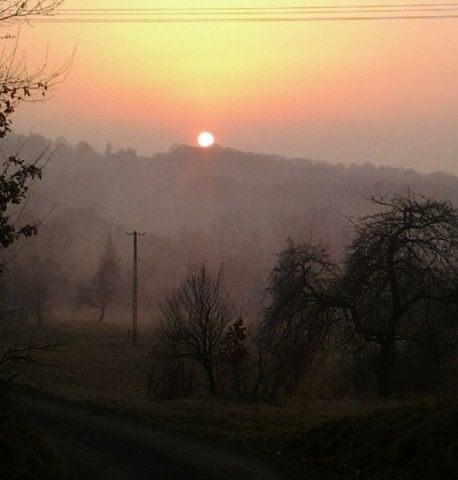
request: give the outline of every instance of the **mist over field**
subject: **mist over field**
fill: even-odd
[[[190,268],[205,263],[212,272],[223,266],[224,286],[236,304],[250,317],[254,317],[260,305],[268,273],[288,238],[329,246],[330,255],[338,259],[352,232],[351,219],[367,213],[374,208],[367,199],[371,196],[381,197],[397,194],[420,194],[458,203],[458,177],[443,173],[421,174],[414,171],[388,167],[334,165],[303,159],[292,159],[213,146],[207,149],[174,144],[169,151],[148,157],[138,156],[134,149],[115,150],[108,144],[104,152],[99,152],[84,140],[73,146],[62,137],[53,142],[37,134],[28,138],[12,135],[0,142],[4,156],[20,148],[20,155],[32,161],[45,151],[44,159],[51,154],[40,181],[31,186],[28,204],[20,212],[21,218],[39,223],[39,234],[2,253],[9,258],[7,272],[26,270],[31,261],[49,281],[49,305],[74,308],[77,284],[86,280],[96,271],[107,234],[111,235],[121,262],[121,285],[114,304],[128,308],[131,300],[132,264],[132,238],[125,233],[136,231],[146,234],[139,238],[139,304],[146,313],[139,320],[150,323],[152,313],[167,290],[178,285]]]

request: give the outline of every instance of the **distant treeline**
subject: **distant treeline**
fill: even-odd
[[[412,170],[374,166],[370,164],[345,166],[302,159],[291,159],[259,153],[250,153],[215,146],[207,150],[176,144],[167,152],[141,157],[132,149],[114,150],[109,143],[103,153],[83,141],[73,146],[62,137],[53,142],[39,135],[26,137],[11,135],[0,144],[4,156],[19,149],[22,158],[34,160],[46,150],[53,153],[45,168],[43,179],[32,186],[28,203],[20,215],[40,225],[38,235],[7,252],[10,268],[30,263],[49,266],[40,268],[43,276],[55,279],[49,293],[52,304],[69,303],[75,296],[76,285],[87,280],[97,268],[107,234],[111,235],[120,259],[120,283],[125,282],[117,301],[128,303],[131,278],[132,240],[126,233],[135,230],[146,233],[139,241],[139,294],[144,306],[154,308],[166,290],[174,286],[191,267],[204,262],[211,267],[223,265],[225,288],[238,303],[254,315],[261,299],[267,276],[286,240],[325,242],[332,257],[339,258],[349,237],[349,218],[372,213],[374,208],[367,197],[406,194],[410,191],[458,204],[458,178],[445,173],[420,174]]]

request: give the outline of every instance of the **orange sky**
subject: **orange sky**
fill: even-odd
[[[42,63],[48,47],[49,69],[64,62],[76,47],[74,64],[67,78],[47,103],[20,107],[15,118],[15,129],[24,133],[35,132],[54,138],[63,134],[71,143],[84,139],[102,149],[109,140],[115,147],[135,147],[139,153],[148,155],[168,149],[173,143],[195,144],[198,131],[210,130],[220,145],[246,150],[312,158],[333,162],[388,164],[427,171],[440,169],[458,173],[458,19],[433,20],[348,21],[267,23],[107,23],[41,23],[21,27],[20,48],[26,50],[29,63]],[[131,1],[97,0],[97,8],[153,7],[189,8],[190,1]],[[333,1],[298,1],[297,6],[347,6],[359,3],[339,0]],[[235,1],[196,1],[191,7],[235,7]],[[246,7],[282,7],[286,4],[279,0],[269,2],[252,0],[239,3]],[[67,0],[63,8],[95,8],[92,0]],[[363,2],[367,5],[418,3],[412,2]]]

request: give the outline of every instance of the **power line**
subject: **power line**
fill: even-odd
[[[401,10],[407,8],[419,10],[424,10],[440,8],[443,9],[453,9],[458,7],[458,2],[442,2],[438,3],[417,3],[393,5],[389,4],[365,4],[340,6],[294,6],[272,7],[197,7],[191,8],[187,7],[163,8],[155,8],[151,7],[147,8],[87,8],[59,9],[60,12],[76,13],[99,12],[131,12],[142,13],[146,12],[153,13],[182,12],[192,12],[196,13],[203,12],[212,12],[219,13],[239,11],[244,12],[250,11],[261,12],[307,11],[334,10],[344,11],[390,9],[391,10]]]
[[[240,22],[299,22],[336,21],[394,20],[458,19],[458,3],[442,3],[419,3],[395,5],[381,4],[373,5],[325,6],[254,7],[224,7],[202,8],[97,8],[61,9],[59,15],[37,17],[30,21],[41,23],[217,23]]]
[[[301,7],[241,7],[237,8],[233,7],[203,8],[97,8],[75,9],[62,9],[61,12],[66,15],[115,14],[144,14],[153,15],[176,14],[259,14],[300,13],[310,13],[349,12],[388,11],[392,12],[413,11],[441,11],[456,10],[458,7],[458,3],[441,4],[424,4],[420,6],[411,4],[399,5],[372,5],[349,6],[345,7],[339,6]]]
[[[428,15],[388,16],[353,16],[331,17],[305,18],[262,18],[240,19],[232,18],[210,19],[199,18],[193,19],[119,19],[61,19],[52,21],[35,19],[33,23],[44,23],[67,24],[71,23],[90,24],[140,24],[203,23],[260,23],[315,22],[330,22],[345,21],[349,22],[362,21],[378,21],[401,20],[431,20],[458,19],[458,14],[454,15]]]

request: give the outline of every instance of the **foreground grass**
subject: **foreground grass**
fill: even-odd
[[[458,399],[408,402],[360,402],[349,399],[338,401],[322,396],[296,398],[280,406],[235,402],[205,397],[163,402],[151,402],[146,397],[147,375],[148,337],[143,335],[138,346],[134,347],[127,341],[126,330],[121,326],[87,323],[83,324],[56,324],[32,333],[38,341],[61,340],[66,344],[60,351],[47,356],[49,363],[59,366],[43,367],[27,372],[25,377],[30,385],[64,398],[86,402],[122,414],[132,415],[155,426],[192,434],[233,445],[246,451],[268,452],[286,460],[318,466],[331,473],[331,478],[387,480],[458,480]]]
[[[290,443],[287,449],[287,455],[338,474],[338,478],[360,478],[378,480],[452,480],[458,478],[458,403],[456,398],[420,402],[396,408],[378,410],[370,414],[333,419],[305,431]]]

